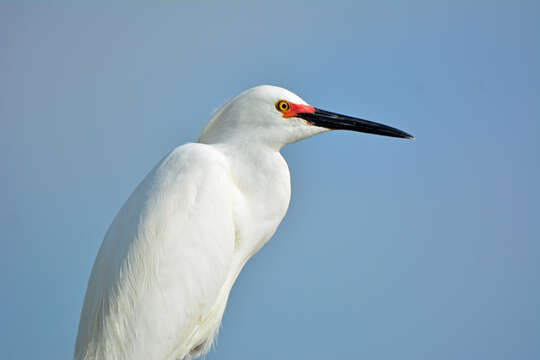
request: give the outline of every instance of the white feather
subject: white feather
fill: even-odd
[[[263,86],[244,93],[219,110],[201,136],[200,143],[181,146],[170,153],[149,173],[120,210],[106,234],[92,270],[81,316],[75,350],[76,360],[105,359],[191,359],[207,352],[218,330],[231,287],[246,261],[268,241],[285,215],[290,199],[290,179],[287,164],[278,151],[283,145],[326,130],[308,125],[301,119],[285,119],[275,111],[274,103],[282,98],[299,103],[305,102],[285,89]]]

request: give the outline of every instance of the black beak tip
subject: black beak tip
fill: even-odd
[[[406,132],[404,138],[414,141],[415,140],[415,136],[411,135],[407,133]]]

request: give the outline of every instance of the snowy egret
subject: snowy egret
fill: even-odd
[[[258,86],[244,92],[219,109],[204,129],[199,141],[178,147],[162,159],[143,180],[120,210],[107,231],[92,269],[81,315],[75,349],[75,359],[192,359],[208,352],[218,330],[231,288],[245,263],[271,238],[287,211],[291,194],[289,168],[279,151],[283,146],[332,129],[343,129],[402,138],[414,138],[405,132],[385,125],[321,110],[309,105],[298,96],[282,88],[271,86]]]

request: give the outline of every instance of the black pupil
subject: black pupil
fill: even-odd
[[[282,109],[285,110],[287,109],[287,104],[286,103],[282,103],[281,106]]]

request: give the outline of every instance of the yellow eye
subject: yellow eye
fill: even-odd
[[[277,102],[276,105],[275,104],[277,110],[281,112],[285,112],[291,109],[290,103],[284,100],[281,100]]]

